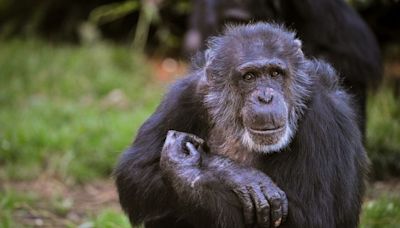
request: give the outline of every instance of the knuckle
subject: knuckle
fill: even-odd
[[[247,193],[248,191],[247,187],[246,186],[242,186],[235,189],[238,193],[244,194],[243,195]]]
[[[252,204],[250,202],[246,201],[245,202],[243,206],[243,207],[247,212],[248,213],[252,215],[253,213],[254,208]]]
[[[271,203],[273,207],[280,207],[281,204],[281,200],[279,199],[271,199]]]
[[[262,205],[261,203],[259,210],[262,211],[269,211],[270,209],[270,205],[267,203],[263,203]]]
[[[270,200],[273,201],[280,201],[281,199],[281,195],[276,192],[272,194],[271,193]]]

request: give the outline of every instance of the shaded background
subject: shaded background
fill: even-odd
[[[182,49],[183,38],[186,31],[192,2],[185,0],[149,0],[145,1],[79,0],[0,0],[0,227],[29,227],[33,226],[68,227],[129,227],[129,223],[120,210],[111,177],[112,169],[119,155],[131,142],[137,129],[156,107],[169,83],[185,73],[187,65]],[[384,61],[384,82],[368,95],[367,148],[371,161],[371,179],[362,217],[362,227],[400,227],[400,5],[398,0],[354,0],[349,2],[360,13],[374,31],[382,50]]]

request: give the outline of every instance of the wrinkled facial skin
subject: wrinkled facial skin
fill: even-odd
[[[243,97],[243,108],[241,109],[240,116],[243,124],[244,134],[243,140],[244,144],[251,144],[263,151],[262,147],[280,144],[287,140],[289,128],[288,120],[289,116],[289,108],[284,96],[284,87],[289,73],[285,63],[277,59],[262,59],[243,64],[236,68],[234,75],[237,81],[237,86]]]
[[[216,128],[225,134],[226,142],[240,142],[246,148],[252,151],[267,153],[278,151],[288,145],[296,130],[298,120],[304,109],[305,99],[308,95],[307,89],[310,81],[304,68],[307,64],[301,49],[301,42],[293,36],[274,37],[274,33],[267,31],[260,33],[241,34],[241,36],[236,36],[236,32],[233,28],[225,37],[213,39],[209,43],[209,48],[206,54],[206,65],[205,70],[207,89],[205,97],[205,103],[213,120]]]
[[[234,65],[229,76],[224,79],[229,81],[221,84],[216,78],[209,78],[211,89],[218,90],[225,90],[225,92],[217,95],[213,91],[208,95],[209,103],[214,103],[217,98],[221,101],[226,100],[218,105],[214,105],[214,109],[217,125],[220,124],[220,128],[227,129],[223,132],[228,132],[227,136],[236,135],[245,147],[258,152],[263,152],[267,153],[278,150],[288,143],[292,134],[293,125],[289,121],[292,105],[287,99],[290,95],[287,87],[291,84],[290,72],[287,64],[284,60],[277,58],[267,58],[261,55],[259,58]]]

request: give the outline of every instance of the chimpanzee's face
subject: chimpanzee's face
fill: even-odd
[[[304,59],[300,49],[301,44],[299,40],[275,37],[270,37],[267,32],[264,36],[256,35],[257,39],[253,38],[252,34],[242,37],[233,36],[222,39],[212,41],[217,50],[212,50],[208,54],[209,64],[206,71],[209,88],[209,92],[206,96],[206,103],[216,123],[220,127],[228,129],[227,131],[240,136],[242,144],[252,150],[263,152],[277,151],[286,146],[290,141],[297,124],[296,108],[298,95],[294,94],[298,88],[296,80],[299,72],[296,65]]]
[[[280,147],[288,141],[291,134],[288,121],[289,117],[290,104],[285,98],[285,85],[288,83],[290,75],[286,62],[281,59],[264,57],[249,61],[239,65],[233,72],[232,76],[236,82],[237,90],[241,93],[243,105],[239,117],[242,121],[244,133],[242,139],[243,143],[252,148],[263,151],[270,147]]]

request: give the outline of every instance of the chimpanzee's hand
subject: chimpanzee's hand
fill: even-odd
[[[224,184],[231,188],[237,195],[242,205],[246,225],[250,227],[278,227],[286,218],[288,211],[288,203],[286,195],[267,175],[262,172],[250,167],[243,167],[225,160],[223,160],[215,163],[214,167],[218,166],[217,171]]]
[[[246,224],[250,227],[255,225],[259,227],[277,227],[285,220],[288,210],[288,204],[286,194],[275,185],[269,177],[260,171],[250,167],[243,167],[226,158],[215,155],[209,155],[204,158],[208,159],[206,166],[200,169],[203,140],[194,135],[170,130],[167,135],[166,140],[161,153],[160,166],[162,171],[178,192],[189,191],[187,187],[193,188],[196,183],[207,173],[218,178],[222,184],[233,190],[242,204],[245,221]],[[210,175],[208,177],[202,179],[208,179]]]
[[[204,141],[198,137],[194,135],[187,133],[170,130],[167,135],[161,154],[161,166],[165,168],[169,166],[179,167],[198,166],[200,162],[200,153],[198,150]]]
[[[164,174],[164,176],[168,178],[173,185],[193,185],[200,176],[200,171],[199,167],[201,162],[201,156],[200,149],[204,142],[203,140],[196,136],[188,133],[181,132],[169,130],[161,153],[160,164],[161,169]]]

